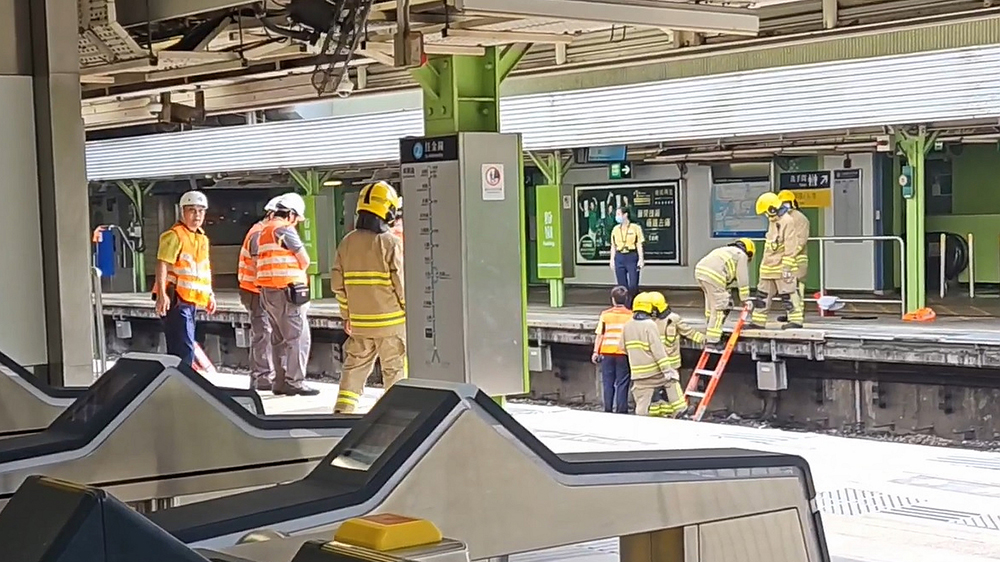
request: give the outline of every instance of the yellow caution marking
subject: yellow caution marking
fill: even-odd
[[[384,513],[346,520],[335,533],[334,540],[346,544],[383,552],[426,545],[440,542],[443,538],[439,529],[431,521]]]

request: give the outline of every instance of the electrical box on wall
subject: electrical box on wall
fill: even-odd
[[[787,371],[785,361],[762,362],[757,362],[757,386],[759,390],[770,391],[779,391],[787,389]]]

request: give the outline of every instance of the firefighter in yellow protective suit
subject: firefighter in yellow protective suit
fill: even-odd
[[[394,188],[386,182],[379,181],[365,186],[359,194],[355,228],[345,236],[337,249],[331,277],[333,291],[338,302],[348,338],[343,347],[344,361],[334,413],[353,413],[376,360],[380,361],[384,388],[388,389],[405,376],[405,301],[403,279],[403,242],[391,231],[401,200]]]
[[[730,287],[736,285],[739,300],[746,306],[750,302],[749,273],[749,263],[756,251],[756,244],[748,238],[741,238],[728,245],[714,249],[699,261],[695,267],[695,278],[705,295],[705,312],[707,320],[706,343],[713,345],[721,342],[724,323],[730,311]]]
[[[662,399],[659,404],[660,415],[673,417],[678,415],[686,410],[687,404],[680,387],[679,378],[679,371],[682,365],[681,346],[681,337],[687,338],[699,346],[705,343],[705,334],[693,328],[676,313],[671,310],[665,296],[659,292],[649,292],[653,305],[653,313],[668,355],[668,366],[674,374],[667,377],[673,381],[665,386],[657,395]],[[654,399],[654,404],[658,401]]]
[[[654,311],[654,297],[649,293],[641,293],[634,298],[632,307],[633,317],[623,326],[622,337],[628,358],[633,386],[632,391],[636,406],[636,414],[647,416],[679,415],[686,410],[686,403],[680,389],[678,372],[669,367],[670,361]]]
[[[787,321],[781,328],[801,328],[804,320],[804,307],[797,288],[797,264],[796,257],[806,240],[796,235],[795,223],[775,192],[768,192],[761,195],[756,202],[756,213],[767,216],[768,224],[753,311],[749,328],[760,329],[765,326],[772,298],[776,295],[780,296],[787,314]]]
[[[795,236],[799,238],[804,237],[806,242],[802,243],[800,251],[796,257],[797,271],[797,287],[800,299],[805,303],[805,282],[808,272],[807,240],[810,234],[810,221],[800,209],[794,192],[790,190],[782,190],[777,195],[793,220],[795,225]],[[784,322],[788,320],[779,315],[778,320]]]

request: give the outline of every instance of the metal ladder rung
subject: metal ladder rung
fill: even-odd
[[[690,392],[686,392],[686,396],[694,397],[699,398],[704,398],[706,393],[694,391],[688,391]]]
[[[725,353],[725,349],[723,347],[722,349],[711,347],[706,347],[705,349],[704,347],[704,352],[712,354],[716,354],[721,355]]]
[[[695,369],[693,373],[697,375],[708,376],[713,376],[717,375],[715,370],[702,369]]]

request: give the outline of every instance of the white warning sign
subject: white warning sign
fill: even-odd
[[[482,197],[484,201],[503,201],[505,198],[504,181],[504,168],[503,164],[482,164]]]

